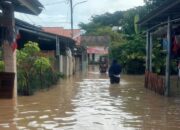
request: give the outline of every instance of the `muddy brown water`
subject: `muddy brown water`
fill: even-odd
[[[47,91],[39,92],[32,96],[28,97],[18,97],[18,99],[14,101],[0,99],[0,130],[180,130],[180,98],[179,96],[167,98],[158,95],[148,90],[143,87],[144,81],[144,76],[134,76],[122,75],[120,85],[110,85],[108,77],[106,74],[99,74],[97,67],[91,67],[88,72],[83,74],[82,73],[68,79],[60,81],[58,85]]]

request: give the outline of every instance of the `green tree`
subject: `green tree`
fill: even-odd
[[[0,72],[3,72],[5,69],[5,65],[3,61],[0,61]]]
[[[33,66],[36,71],[39,75],[41,84],[41,89],[43,86],[43,73],[48,70],[51,66],[50,61],[48,58],[43,57],[39,57],[39,58],[35,60]]]
[[[19,87],[18,89],[22,92],[20,93],[24,95],[28,95],[32,94],[33,89],[37,88],[36,87],[34,84],[33,86],[31,85],[34,81],[34,83],[37,83],[36,81],[39,74],[39,78],[42,86],[42,76],[43,74],[46,70],[51,68],[51,65],[49,59],[44,57],[40,57],[40,49],[38,45],[38,43],[32,42],[30,41],[26,43],[23,49],[17,51],[17,64],[18,86]],[[39,84],[35,84],[37,85]],[[33,87],[35,88],[32,88]]]
[[[81,22],[80,27],[85,30],[87,35],[109,35],[111,38],[111,43],[109,48],[110,52],[110,58],[115,58],[119,60],[123,66],[124,70],[128,73],[144,73],[145,53],[145,39],[142,35],[138,34],[138,26],[136,23],[139,19],[147,14],[147,10],[144,5],[139,7],[133,8],[126,11],[115,12],[114,14],[110,14],[106,13],[102,15],[98,15],[92,18],[91,22],[87,24],[82,23]],[[121,30],[112,31],[112,27],[115,27],[113,26],[121,27]],[[116,16],[120,16],[118,17],[116,19]]]
[[[97,23],[104,26],[111,26],[109,27],[115,26],[119,26],[119,20],[122,19],[123,15],[123,11],[117,11],[114,13],[104,13],[106,14],[92,16],[92,21],[93,23]]]
[[[40,50],[37,43],[29,41],[29,42],[25,44],[25,46],[22,50],[18,50],[17,53],[17,60],[18,76],[18,81],[20,85],[24,91],[23,93],[26,95],[29,95],[30,93],[30,86],[29,81],[30,83],[30,78],[32,77],[35,72],[33,66],[34,63],[37,58],[37,55]]]
[[[127,40],[123,42],[125,43],[113,45],[110,47],[111,49],[110,57],[117,58],[122,65],[124,72],[133,74],[144,73],[145,61],[145,41],[142,36],[138,34],[139,35],[133,35]]]

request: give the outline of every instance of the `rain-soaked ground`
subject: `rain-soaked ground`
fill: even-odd
[[[14,103],[8,100],[0,100],[0,130],[180,130],[180,96],[168,98],[157,95],[153,92],[152,92],[143,88],[144,76],[131,76],[123,75],[119,85],[110,85],[106,74],[99,74],[97,67],[91,66],[91,69],[85,74],[78,74],[72,78],[62,81],[56,86],[48,91],[38,92],[34,96],[26,97],[18,97],[17,101]]]

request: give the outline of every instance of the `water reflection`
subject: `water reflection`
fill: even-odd
[[[0,99],[0,130],[8,129],[13,130],[17,130],[17,129],[16,125],[17,127],[16,120],[15,121],[16,117],[18,120],[17,115],[17,101],[13,100],[6,100]]]
[[[143,84],[143,76],[129,76],[123,75],[120,84],[114,85],[110,85],[107,74],[100,74],[98,71],[98,67],[90,66],[88,73],[84,75],[78,74],[72,78],[60,81],[58,85],[48,91],[37,92],[34,96],[28,97],[18,97],[18,105],[16,105],[12,102],[5,100],[0,100],[0,130],[70,130],[180,130],[180,98],[178,97],[168,98],[160,96],[148,90],[144,89]]]

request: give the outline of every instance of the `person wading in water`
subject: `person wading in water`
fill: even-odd
[[[122,65],[118,64],[117,60],[113,60],[113,61],[110,67],[108,73],[109,71],[110,83],[113,84],[119,84],[120,80],[121,66]]]

